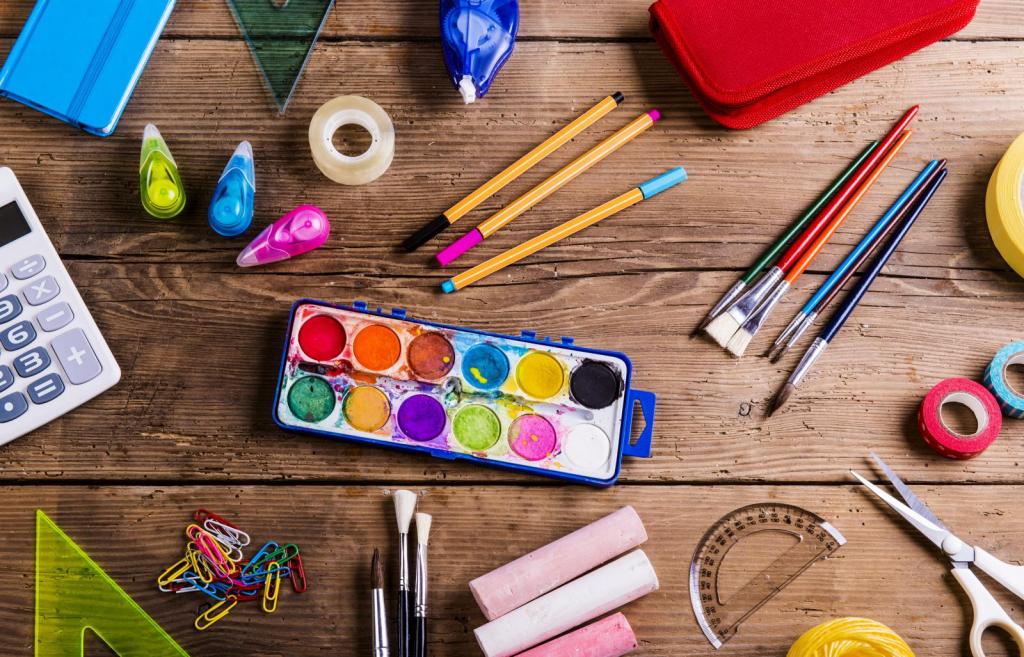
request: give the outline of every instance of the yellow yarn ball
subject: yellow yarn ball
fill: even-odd
[[[914,653],[908,644],[891,629],[883,624],[864,618],[841,618],[824,623],[805,632],[793,645],[787,653],[787,657],[914,657]]]

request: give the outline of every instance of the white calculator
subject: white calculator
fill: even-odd
[[[0,446],[59,417],[113,386],[120,380],[121,371],[14,174],[9,168],[0,167]]]

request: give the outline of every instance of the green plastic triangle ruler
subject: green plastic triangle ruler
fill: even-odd
[[[35,636],[35,657],[85,657],[86,637],[90,631],[121,657],[188,657],[187,653],[70,538],[41,511],[37,510],[36,521]]]
[[[280,112],[284,112],[333,5],[335,0],[227,0],[227,1]]]

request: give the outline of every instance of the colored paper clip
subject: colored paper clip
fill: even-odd
[[[200,508],[194,512],[193,517],[196,523],[204,524],[207,520],[211,519],[217,522],[232,528],[238,530],[238,526],[218,514],[211,512],[203,508]]]
[[[163,587],[169,587],[170,583],[180,578],[189,568],[190,564],[187,556],[177,562],[164,571],[157,579],[158,586]]]
[[[263,610],[268,613],[275,613],[277,606],[278,598],[280,590],[280,582],[283,570],[277,562],[271,562],[269,566],[263,589],[263,596],[261,605]]]
[[[290,578],[293,588],[296,593],[303,593],[307,590],[308,585],[300,555],[296,554],[287,564],[290,571]]]
[[[228,597],[213,605],[198,616],[194,624],[196,629],[202,631],[207,629],[211,626],[225,617],[238,603],[238,599],[234,596],[228,596]]]
[[[191,571],[185,574],[183,578],[199,591],[218,601],[223,601],[226,597],[223,592],[212,584],[204,582],[194,573]]]
[[[214,574],[211,568],[211,565],[206,555],[201,552],[193,546],[189,545],[186,550],[186,556],[193,571],[203,582],[208,584],[212,582],[214,578]]]
[[[257,571],[259,566],[268,561],[271,556],[280,546],[274,541],[269,541],[252,557],[247,565],[242,569],[241,573],[243,581]]]
[[[209,517],[203,523],[203,527],[209,532],[218,538],[222,536],[226,540],[240,547],[245,547],[249,545],[251,541],[249,534],[236,527],[230,525],[213,517]]]

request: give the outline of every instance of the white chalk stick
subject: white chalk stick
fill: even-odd
[[[510,657],[574,628],[658,589],[658,580],[652,564],[642,550],[636,550],[513,611],[476,629],[474,634],[486,657]]]
[[[644,543],[648,538],[640,517],[630,505],[613,513],[470,582],[470,588],[481,610],[489,621],[509,612]]]
[[[622,657],[634,651],[638,647],[637,638],[623,613],[616,613],[522,653],[517,657]]]

